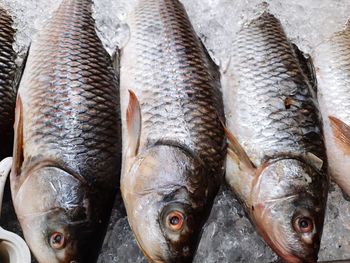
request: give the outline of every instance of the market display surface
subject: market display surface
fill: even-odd
[[[15,210],[11,200],[10,183],[6,185],[0,220],[0,227],[24,236],[38,262],[95,262],[99,252],[98,262],[208,262],[280,262],[278,255],[287,262],[315,262],[318,250],[318,261],[350,259],[350,200],[333,181],[328,183],[326,151],[322,140],[324,127],[329,164],[337,182],[348,193],[348,135],[348,63],[350,30],[346,30],[346,23],[350,15],[350,5],[347,1],[307,0],[290,3],[284,1],[174,0],[95,0],[31,1],[1,0],[0,4],[12,17],[15,36],[9,26],[12,22],[3,12],[0,26],[5,22],[5,44],[14,42],[13,47],[6,47],[6,83],[9,104],[14,104],[12,90],[16,90],[21,79],[20,92],[17,98],[14,149],[11,184]],[[225,146],[222,122],[225,108],[226,136],[229,140],[226,180],[218,191],[223,174]],[[39,175],[23,182],[18,176],[32,170]],[[120,171],[121,138],[123,142],[124,170]],[[109,222],[108,217],[112,195],[116,197]],[[121,171],[123,196],[117,190]],[[251,175],[259,175],[258,183],[249,182]],[[120,118],[123,125],[123,139],[119,130]],[[106,226],[107,230],[101,251],[100,246]],[[73,223],[67,230],[61,223]],[[258,184],[259,191],[249,187]]]

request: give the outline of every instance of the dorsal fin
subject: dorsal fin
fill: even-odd
[[[333,137],[335,138],[337,144],[344,153],[348,155],[350,154],[350,127],[339,119],[333,116],[329,116],[330,125],[332,129],[333,133]]]
[[[20,174],[20,170],[23,162],[23,108],[22,101],[20,95],[19,93],[17,97],[15,116],[14,131],[14,140],[13,159],[12,170],[11,174],[17,176]]]
[[[129,103],[126,114],[126,120],[128,136],[128,155],[131,156],[136,156],[138,152],[139,148],[141,132],[141,110],[139,102],[135,93],[131,90],[129,90]]]
[[[298,60],[300,67],[307,79],[310,85],[312,94],[315,99],[317,96],[317,81],[315,68],[312,59],[310,55],[306,54],[299,49],[298,46],[293,43],[292,46],[294,50],[296,57]]]
[[[214,61],[211,55],[210,55],[208,50],[201,39],[198,37],[200,43],[203,51],[207,60],[208,64],[210,67],[209,71],[212,73],[213,73],[214,78],[216,81],[220,81],[220,74],[219,67]]]
[[[229,143],[228,146],[228,154],[233,160],[237,162],[238,166],[242,169],[244,169],[255,170],[256,168],[243,148],[233,134],[227,129],[223,123],[222,124],[224,128],[225,132],[225,133]]]

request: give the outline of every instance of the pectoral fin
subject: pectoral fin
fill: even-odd
[[[16,176],[20,174],[20,170],[23,162],[23,107],[20,95],[18,94],[17,98],[15,116],[14,132],[15,132],[14,142],[13,159],[11,177],[12,175]]]
[[[120,49],[118,48],[116,48],[111,57],[113,68],[117,76],[119,76],[120,70]]]
[[[330,125],[332,129],[333,133],[333,137],[334,137],[338,146],[344,153],[345,154],[350,155],[350,126],[343,122],[339,119],[333,116],[329,116]]]
[[[246,169],[254,171],[256,168],[254,164],[251,161],[249,157],[243,148],[233,134],[224,126],[225,132],[229,143],[228,146],[228,157],[235,161],[242,171]]]
[[[309,151],[306,155],[307,158],[311,165],[316,168],[316,170],[320,171],[322,169],[323,165],[323,160],[318,157],[314,154],[310,152]]]
[[[126,114],[126,118],[128,137],[128,155],[131,157],[136,156],[138,152],[139,148],[141,132],[141,110],[139,102],[136,95],[133,91],[129,90],[129,103]]]

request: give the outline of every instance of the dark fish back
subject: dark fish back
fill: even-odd
[[[121,149],[121,139],[118,80],[112,69],[110,58],[96,34],[94,21],[91,15],[91,1],[83,0],[64,0],[60,7],[32,45],[28,59],[27,66],[21,85],[20,92],[24,107],[23,121],[24,133],[24,169],[29,169],[39,162],[46,161],[53,162],[82,177],[90,184],[99,181],[115,187],[120,169]]]

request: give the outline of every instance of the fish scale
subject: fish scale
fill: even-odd
[[[14,114],[17,89],[15,82],[16,68],[15,60],[16,58],[16,54],[12,47],[14,40],[15,31],[12,26],[13,22],[12,18],[4,8],[0,8],[0,159],[11,155],[13,138],[13,130]]]
[[[230,99],[233,106],[232,115],[229,120],[229,126],[246,148],[248,154],[256,166],[260,165],[263,160],[283,154],[292,153],[303,154],[307,152],[311,152],[324,159],[324,149],[322,145],[321,132],[319,128],[319,117],[314,105],[314,100],[310,94],[308,85],[289,42],[286,38],[279,23],[274,23],[274,18],[268,16],[260,20],[254,21],[241,31],[240,36],[234,44],[236,51],[235,59],[231,62],[234,75],[234,81],[244,88],[230,90]],[[290,99],[294,102],[289,109],[285,107],[284,99]],[[256,127],[254,133],[249,133],[249,127]],[[311,134],[314,139],[310,141],[307,136]]]
[[[131,55],[122,62],[122,66],[128,73],[127,78],[133,78],[126,85],[139,95],[142,114],[142,123],[141,148],[146,147],[160,140],[167,140],[180,142],[186,145],[196,152],[216,173],[221,173],[223,150],[223,133],[218,116],[223,117],[221,95],[216,77],[212,72],[210,63],[198,39],[195,35],[182,6],[173,0],[160,1],[156,0],[141,1],[134,15],[132,36],[127,46],[123,52]],[[154,68],[155,64],[160,65]]]
[[[58,158],[67,165],[89,181],[93,181],[96,174],[97,153],[101,162],[97,168],[101,173],[111,176],[116,173],[117,165],[108,165],[116,160],[120,135],[118,128],[118,105],[117,80],[109,64],[110,60],[95,32],[94,21],[91,17],[90,5],[89,1],[72,1],[68,4],[61,6],[53,20],[51,20],[47,26],[50,30],[43,31],[31,47],[31,51],[28,60],[30,65],[23,78],[21,93],[24,107],[24,145],[25,167],[30,169],[33,157],[38,157],[37,162],[41,159]]]

